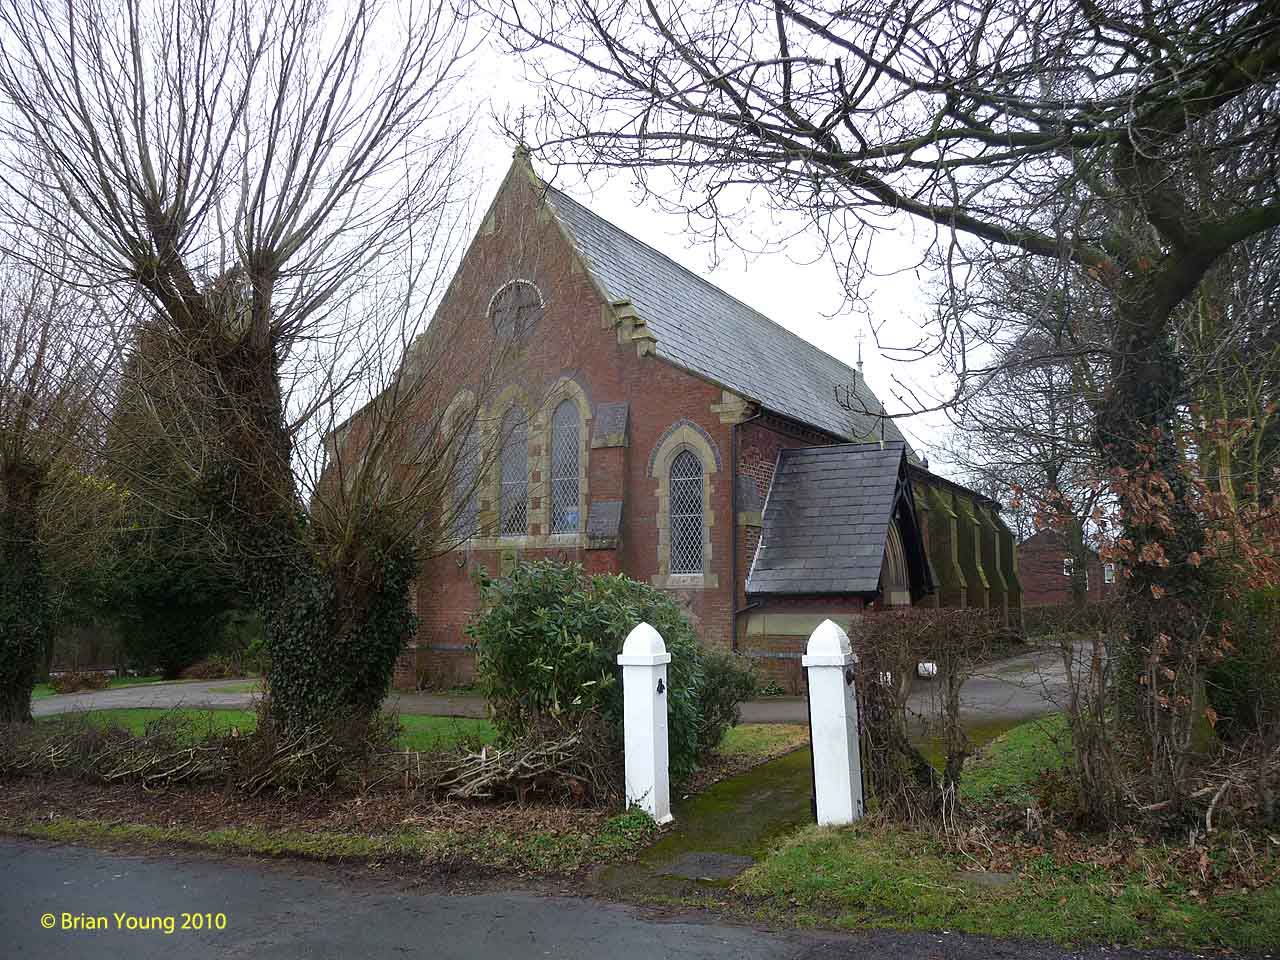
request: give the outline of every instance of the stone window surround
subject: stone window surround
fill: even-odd
[[[574,378],[561,377],[549,390],[539,411],[533,418],[531,437],[535,434],[540,438],[540,450],[536,458],[539,483],[530,485],[531,492],[537,487],[539,491],[540,505],[537,511],[531,511],[530,524],[537,523],[547,546],[566,545],[585,545],[586,520],[589,502],[588,487],[588,465],[591,442],[592,409],[585,390]],[[579,413],[579,503],[578,507],[579,523],[577,532],[550,534],[551,520],[550,483],[551,474],[552,420],[555,411],[564,400],[574,401]]]
[[[589,502],[588,474],[592,412],[585,390],[574,378],[562,376],[546,393],[536,411],[529,416],[528,429],[529,454],[528,459],[528,524],[525,536],[496,536],[501,485],[500,463],[497,457],[480,485],[480,530],[486,533],[464,540],[458,547],[474,550],[574,549],[587,547],[586,519]],[[551,418],[557,406],[565,399],[574,401],[580,414],[579,487],[579,530],[575,532],[550,534],[550,482]],[[501,423],[507,411],[515,404],[531,410],[528,391],[522,386],[513,384],[501,391],[480,420],[487,449],[493,449],[500,437]]]
[[[514,277],[500,285],[491,296],[486,307],[485,315],[495,333],[499,332],[495,326],[494,309],[500,296],[508,290],[518,286],[528,286],[536,293],[539,310],[546,311],[546,299],[537,283],[530,278],[522,277]],[[530,328],[517,331],[515,339],[520,340],[531,331],[532,325]]]
[[[485,545],[494,548],[511,547],[525,538],[499,535],[499,507],[501,496],[501,470],[502,424],[509,410],[518,406],[524,409],[527,416],[530,406],[526,390],[520,385],[510,385],[500,392],[481,417],[481,423],[484,449],[490,452],[488,470],[480,485],[479,523],[481,534],[466,541],[464,545],[473,548]],[[527,425],[528,453],[526,463],[529,476],[527,522],[531,522],[535,492],[532,477],[535,437],[531,416]]]
[[[441,421],[451,433],[455,428],[455,421],[460,416],[464,416],[468,410],[475,410],[476,420],[471,429],[477,432],[477,442],[483,444],[483,418],[480,411],[476,408],[476,395],[470,388],[463,388],[454,397],[447,406]],[[446,488],[446,514],[452,518],[456,518],[457,505],[455,501],[457,492],[454,482],[450,482]],[[485,479],[480,477],[473,492],[477,503],[477,526],[481,525],[480,508],[485,490]],[[483,461],[483,446],[481,446],[481,461]]]
[[[657,574],[650,578],[651,584],[661,589],[680,590],[704,590],[719,588],[718,576],[710,571],[713,565],[712,531],[715,517],[712,505],[715,488],[714,478],[720,473],[720,458],[713,439],[697,423],[684,419],[673,424],[660,438],[649,460],[649,474],[656,482],[658,538],[657,549]],[[670,469],[676,455],[687,450],[697,457],[703,468],[703,574],[670,574]]]

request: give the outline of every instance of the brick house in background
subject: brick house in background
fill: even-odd
[[[1039,606],[1071,603],[1071,581],[1074,562],[1065,536],[1059,531],[1048,529],[1038,532],[1018,545],[1019,573],[1023,590],[1023,603],[1027,606]],[[1116,589],[1115,565],[1102,562],[1094,551],[1090,550],[1086,576],[1086,601],[1092,603],[1100,602],[1111,597]]]
[[[858,373],[539,180],[519,151],[436,314],[466,333],[467,350],[497,349],[498,337],[519,339],[511,380],[484,405],[484,423],[505,425],[501,451],[463,514],[464,538],[456,549],[425,564],[418,588],[419,633],[397,666],[397,684],[464,682],[474,663],[464,628],[478,601],[473,579],[478,567],[497,573],[518,559],[552,558],[580,562],[589,573],[621,572],[667,591],[686,610],[704,642],[752,656],[764,674],[794,680],[807,635],[826,616],[846,625],[866,608],[912,604],[1018,609],[1021,599],[1013,539],[993,501],[928,472]],[[458,382],[456,396],[466,398],[474,385]]]

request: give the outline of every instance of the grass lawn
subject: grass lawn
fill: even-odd
[[[156,676],[146,677],[126,677],[112,678],[109,689],[135,685],[162,682],[163,678]],[[31,699],[36,700],[58,695],[48,683],[35,684]]]
[[[723,756],[733,758],[760,759],[774,756],[781,752],[808,744],[809,728],[804,725],[755,723],[738,725],[729,729],[721,741],[717,751]]]
[[[71,715],[72,723],[82,718],[92,723],[117,724],[139,734],[150,723],[169,714],[190,722],[194,733],[225,732],[234,728],[244,731],[252,730],[257,722],[253,712],[245,710],[218,710],[135,708],[100,710]],[[402,730],[398,743],[403,749],[426,751],[448,746],[462,741],[492,743],[496,735],[489,721],[469,718],[405,715],[400,718]],[[45,718],[41,722],[58,722],[58,718]]]
[[[1044,773],[1064,767],[1070,747],[1069,734],[1065,714],[1055,714],[1015,726],[994,740],[965,766],[960,792],[962,799],[972,802],[986,802],[997,800],[1026,805],[1033,799],[1031,788]]]
[[[1081,836],[1050,838],[1042,845],[1009,843],[1001,852],[1013,869],[994,876],[975,871],[978,862],[928,832],[866,822],[844,829],[808,827],[795,834],[739,879],[733,888],[760,917],[853,928],[938,929],[1063,942],[1112,942],[1145,946],[1220,947],[1249,950],[1272,948],[1280,941],[1280,888],[1275,885],[1210,891],[1186,866],[1186,846],[1127,844],[1116,850],[1103,846],[1092,852]],[[973,764],[961,786],[964,799],[979,803],[995,799],[1016,803],[1029,796],[1033,781],[1064,761],[1065,721],[1059,716],[1020,725],[992,742]]]

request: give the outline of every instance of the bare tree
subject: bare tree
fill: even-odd
[[[734,236],[736,213],[753,201],[805,216],[818,228],[853,291],[879,229],[904,213],[934,225],[932,252],[952,291],[963,291],[975,266],[1015,254],[1063,265],[1105,302],[1105,374],[1091,428],[1107,467],[1115,476],[1156,478],[1168,488],[1155,511],[1124,482],[1118,497],[1127,540],[1153,548],[1136,555],[1126,582],[1130,644],[1144,652],[1198,641],[1187,633],[1205,608],[1204,573],[1194,565],[1204,534],[1188,506],[1174,427],[1186,391],[1185,362],[1174,347],[1174,317],[1220,257],[1280,223],[1280,183],[1274,146],[1280,130],[1280,7],[1275,0],[1159,0],[1153,3],[989,0],[902,5],[879,0],[711,0],[690,4],[583,0],[543,3],[492,0],[491,11],[508,41],[545,81],[546,108],[528,135],[552,161],[634,169],[641,184],[718,235]],[[920,352],[946,357],[964,390],[981,389],[992,373],[979,346],[990,333],[958,310],[941,312]]]
[[[103,397],[117,352],[114,331],[91,299],[47,274],[24,267],[6,255],[0,261],[0,722],[29,721],[31,692],[50,642],[56,613],[47,553],[78,528],[75,523],[83,513],[87,470],[85,452],[96,446]],[[43,267],[57,269],[59,252],[55,245],[40,244],[28,253],[40,252]],[[83,555],[85,542],[76,544]]]
[[[1093,435],[1094,414],[1102,405],[1108,353],[1102,316],[1107,304],[1071,293],[1079,278],[1059,264],[1018,258],[987,263],[961,292],[944,291],[940,311],[963,310],[966,324],[988,332],[984,346],[988,370],[982,390],[963,393],[946,411],[953,427],[943,454],[974,486],[1007,505],[1021,539],[1049,526],[1061,532],[1073,559],[1071,585],[1073,602],[1086,602],[1090,540],[1096,548],[1099,528],[1095,512],[1105,504],[1105,473]]]
[[[1215,266],[1175,319],[1175,341],[1187,364],[1187,426],[1197,440],[1192,454],[1202,459],[1201,474],[1213,481],[1215,488],[1231,497],[1241,496],[1260,506],[1280,495],[1280,324],[1280,230],[1271,230],[1234,249]]]
[[[197,371],[196,435],[168,425],[201,503],[198,519],[235,562],[269,633],[272,716],[287,727],[376,710],[412,622],[408,593],[421,548],[418,536],[437,478],[453,459],[449,437],[428,433],[425,460],[410,471],[392,439],[408,434],[411,417],[430,425],[438,402],[423,391],[434,380],[400,365],[399,356],[422,334],[470,210],[462,170],[465,116],[450,111],[449,94],[471,46],[464,15],[444,0],[404,6],[364,1],[333,9],[318,1],[189,3],[184,0],[101,0],[65,5],[44,0],[5,0],[0,9],[7,37],[0,59],[0,88],[8,101],[6,187],[34,199],[64,234],[75,277],[145,300],[173,354]],[[335,487],[326,481],[324,438],[369,397],[381,398],[363,423],[362,452]],[[485,381],[494,362],[443,349],[432,356],[435,366],[479,366],[472,379]]]

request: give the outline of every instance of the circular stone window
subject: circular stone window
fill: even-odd
[[[542,316],[544,305],[540,291],[533,283],[523,280],[515,280],[504,285],[493,297],[490,303],[489,312],[495,333],[501,338],[521,339],[533,328]]]

